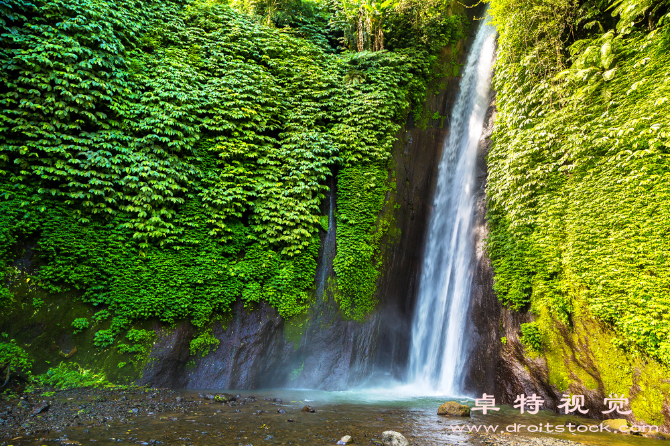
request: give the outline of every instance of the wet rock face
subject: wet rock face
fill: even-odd
[[[486,160],[491,144],[491,137],[496,114],[495,99],[495,92],[492,91],[489,107],[486,114],[484,130],[478,147],[477,166],[477,192],[475,200],[473,234],[476,253],[468,319],[468,328],[466,350],[469,358],[466,366],[464,386],[467,392],[474,394],[493,393],[495,388],[496,371],[501,345],[499,330],[500,326],[499,321],[502,309],[493,290],[493,268],[485,250],[485,239],[488,234],[486,215],[486,181],[488,172]]]
[[[253,311],[246,310],[240,301],[233,310],[234,318],[229,322],[226,331],[219,325],[214,325],[213,334],[220,342],[219,347],[204,358],[196,358],[190,355],[190,341],[195,333],[189,323],[180,323],[174,331],[168,331],[156,325],[159,338],[153,349],[142,377],[138,382],[160,387],[181,388],[256,388],[267,382],[268,377],[281,359],[292,349],[283,339],[283,321],[270,305],[262,304]]]

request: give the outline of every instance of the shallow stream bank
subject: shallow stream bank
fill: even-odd
[[[505,428],[511,424],[564,426],[569,423],[591,426],[598,422],[581,418],[559,416],[545,410],[536,415],[520,414],[509,406],[502,406],[499,413],[483,415],[473,412],[472,418],[449,418],[437,415],[437,407],[444,401],[444,397],[428,397],[414,398],[408,395],[391,395],[388,389],[342,392],[283,390],[267,390],[254,392],[184,391],[136,388],[129,390],[78,389],[45,394],[41,391],[26,395],[24,400],[3,401],[0,428],[0,445],[65,445],[90,444],[101,445],[124,444],[151,445],[334,445],[343,435],[351,435],[357,445],[381,445],[381,433],[390,429],[402,433],[412,445],[518,445],[563,446],[578,444],[610,446],[627,445],[663,445],[660,441],[616,433],[552,434],[507,433]],[[497,434],[458,432],[479,425],[497,426]],[[312,413],[302,410],[306,405],[315,409]],[[472,401],[461,400],[472,407]]]

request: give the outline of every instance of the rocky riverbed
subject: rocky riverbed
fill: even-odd
[[[101,389],[75,389],[63,391],[44,390],[24,394],[19,398],[4,400],[0,403],[0,441],[14,440],[24,440],[44,434],[58,434],[71,427],[83,427],[83,433],[90,427],[104,426],[111,422],[123,422],[145,416],[159,416],[163,413],[187,413],[196,409],[203,402],[180,397],[178,392],[172,390],[135,388],[127,390]]]
[[[440,400],[435,398],[409,398],[402,400],[381,397],[363,399],[360,392],[330,392],[285,390],[249,392],[203,392],[145,388],[123,389],[78,389],[59,391],[44,389],[9,399],[0,400],[0,446],[37,445],[117,445],[122,444],[183,446],[210,445],[252,446],[267,445],[333,445],[347,435],[356,444],[383,446],[384,431],[396,431],[406,438],[408,445],[419,446],[472,445],[478,446],[513,445],[542,446],[567,446],[579,444],[612,446],[665,444],[653,440],[617,434],[574,436],[532,436],[503,433],[468,433],[454,428],[493,422],[500,426],[513,422],[543,421],[555,424],[566,420],[552,413],[538,415],[525,421],[505,407],[494,418],[473,414],[471,418],[437,416]]]

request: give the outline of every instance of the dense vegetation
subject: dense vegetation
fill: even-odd
[[[0,260],[9,283],[16,271],[12,264],[28,248],[35,249],[41,261],[30,282],[52,293],[69,293],[99,308],[93,319],[79,318],[72,322],[75,333],[108,319],[109,328],[95,332],[95,344],[106,348],[135,321],[155,317],[169,323],[189,318],[201,331],[193,351],[208,351],[212,338],[206,327],[214,315],[224,313],[240,298],[248,306],[265,300],[287,318],[305,311],[314,280],[318,250],[327,177],[337,172],[337,293],[341,309],[348,317],[363,318],[374,306],[374,290],[380,267],[376,254],[389,222],[378,221],[390,187],[389,164],[393,142],[412,105],[421,105],[437,49],[461,36],[460,18],[447,13],[444,2],[386,2],[382,12],[370,7],[376,2],[325,3],[294,0],[285,2],[86,0],[8,0],[0,4]],[[374,34],[350,21],[350,9],[376,17]],[[0,286],[0,306],[13,298],[6,285]],[[372,42],[386,33],[388,51]],[[363,45],[351,46],[352,28]],[[394,26],[378,28],[385,18]]]
[[[571,328],[577,305],[615,332],[614,343],[632,356],[640,355],[670,366],[670,3],[666,0],[572,0],[524,1],[492,0],[491,6],[500,35],[495,82],[498,112],[493,147],[489,155],[490,173],[488,188],[491,227],[489,250],[496,272],[495,290],[503,302],[515,309],[547,314]],[[526,328],[523,337],[530,339],[531,332]],[[532,337],[539,339],[536,329]]]

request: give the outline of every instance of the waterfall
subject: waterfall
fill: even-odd
[[[452,111],[449,136],[445,144],[439,166],[438,179],[425,249],[417,304],[413,321],[409,368],[409,381],[423,390],[457,396],[462,392],[462,371],[465,360],[464,342],[472,276],[474,252],[472,228],[477,151],[489,98],[496,32],[487,17],[480,25],[465,66],[457,100]]]

